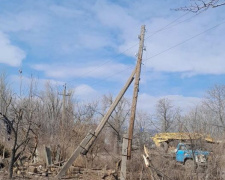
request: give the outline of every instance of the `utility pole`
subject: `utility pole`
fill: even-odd
[[[71,93],[68,93],[67,95],[66,90],[66,84],[65,82],[63,93],[58,95],[62,95],[63,97],[63,107],[62,118],[60,122],[61,129],[62,127],[63,129],[63,125],[65,121],[66,117],[66,97],[71,95]]]
[[[144,24],[141,29],[140,41],[139,50],[138,61],[136,67],[127,81],[125,85],[121,90],[117,96],[115,100],[108,110],[95,130],[96,131],[90,131],[78,146],[73,153],[66,163],[64,165],[57,175],[56,178],[60,179],[66,172],[80,154],[86,155],[89,150],[104,127],[112,113],[127,90],[130,85],[134,79],[134,75],[136,74],[135,85],[135,89],[134,96],[136,100],[134,101],[133,99],[132,112],[135,114],[132,116],[133,122],[135,118],[136,106],[137,99],[138,90],[140,75],[142,57],[144,40],[145,28]],[[126,145],[127,147],[127,142],[124,146],[124,150]],[[132,129],[133,131],[133,127],[132,125]],[[133,132],[132,130],[132,134],[133,136]],[[124,168],[124,172],[126,171]],[[132,135],[131,138],[132,140]]]
[[[108,110],[104,117],[103,117],[101,121],[93,133],[93,131],[90,131],[78,146],[73,153],[66,163],[64,165],[57,175],[56,178],[60,179],[66,172],[73,163],[77,158],[80,154],[87,154],[88,151],[104,127],[112,113],[127,90],[130,85],[134,79],[135,71],[137,70],[134,70],[131,75],[127,81],[125,85],[121,90],[117,96],[115,100]]]
[[[132,142],[133,134],[134,125],[136,110],[138,94],[139,90],[139,86],[140,76],[141,70],[142,58],[144,43],[145,29],[145,25],[142,25],[141,29],[141,33],[139,37],[140,41],[139,43],[139,47],[137,63],[135,77],[133,96],[132,102],[131,113],[129,128],[128,133],[128,146],[127,159],[131,159],[131,157]]]
[[[71,93],[67,93],[66,90],[67,92],[66,88],[66,84],[65,82],[63,93],[58,95],[62,95],[63,97],[63,104],[62,115],[62,119],[60,120],[61,136],[62,140],[61,138],[62,146],[61,148],[62,154],[61,156],[64,158],[65,154],[65,150],[63,141],[65,137],[64,138],[65,134],[65,130],[66,116],[66,97],[71,95]]]

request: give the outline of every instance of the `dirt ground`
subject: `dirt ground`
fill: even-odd
[[[103,180],[101,179],[110,180],[115,180],[115,178],[113,175],[109,175],[109,173],[104,172],[101,170],[93,170],[87,169],[86,171],[81,173],[70,175],[65,176],[61,179],[76,180]],[[56,177],[55,173],[49,173],[47,177],[46,178],[46,174],[37,174],[31,175],[27,174],[23,175],[14,175],[13,178],[15,180],[26,180],[30,179],[39,180],[54,180],[56,179],[55,175]],[[7,180],[8,178],[8,176],[6,172],[2,171],[0,171],[0,180]]]
[[[162,153],[161,151],[154,149],[150,149],[150,155],[149,159],[154,167],[153,167],[161,179],[168,180],[201,180],[219,180],[225,179],[225,167],[225,158],[215,151],[207,167],[208,168],[198,168],[196,172],[188,172],[183,164],[176,162],[174,155]],[[93,169],[85,167],[78,167],[74,165],[70,170],[66,176],[61,179],[87,180],[103,180],[101,179],[110,180],[116,180],[115,176],[117,175],[116,171],[111,169],[113,166],[108,168],[93,166],[97,169]],[[147,180],[148,175],[148,171],[144,164],[143,158],[141,157],[142,153],[139,156],[133,157],[131,161],[127,164],[127,179],[132,180],[140,179],[140,172],[143,172],[142,180]],[[47,169],[44,169],[41,174],[41,171],[32,174],[32,175],[22,168],[21,169],[21,173],[15,173],[13,179],[18,180],[28,179],[41,180],[56,180],[55,176],[59,170],[57,167],[48,169],[48,176],[43,172]],[[7,173],[4,169],[0,169],[0,180],[7,180]],[[106,162],[106,158],[102,158],[97,162]],[[214,149],[219,150],[219,147]],[[103,154],[102,157],[106,157]]]

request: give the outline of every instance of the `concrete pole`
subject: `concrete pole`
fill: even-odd
[[[128,136],[126,133],[123,138],[122,152],[122,156],[121,169],[120,176],[120,180],[126,180],[126,170],[127,154],[128,140]]]

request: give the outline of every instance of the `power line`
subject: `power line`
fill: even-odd
[[[82,75],[77,77],[77,78],[81,78],[90,73],[93,72],[106,64],[113,61],[114,60],[109,60],[107,61],[106,61],[101,64],[96,68],[87,72],[83,73]],[[133,48],[137,45],[139,44],[137,43],[132,46],[128,48],[122,52],[121,52],[115,56],[111,58],[115,58],[119,56]],[[74,81],[72,80],[70,81],[68,82],[70,82]]]
[[[160,55],[172,49],[176,48],[176,47],[181,45],[199,36],[217,27],[225,23],[225,21],[223,21],[223,22],[212,27],[207,29],[204,31],[202,31],[202,32],[195,35],[177,44],[162,51],[154,55],[143,61],[143,62],[148,61],[148,60]]]
[[[151,34],[151,35],[144,39],[149,39],[147,38],[151,37],[156,34],[164,30],[166,30],[167,26],[168,27],[175,22],[188,14],[190,13],[188,12],[180,16],[171,22],[166,25],[155,32]],[[108,64],[108,63],[113,61],[114,60],[110,60],[106,61],[101,64],[96,68],[87,72],[83,73],[83,74],[75,78],[81,78],[88,74],[90,74],[92,72],[97,71],[95,70],[99,69],[106,64]],[[111,58],[115,58],[123,54],[133,48],[139,44],[140,43],[135,43],[135,44],[131,46],[125,50],[121,52],[115,56]],[[75,80],[70,80],[72,81],[68,81],[67,83],[73,82]],[[176,26],[178,24],[183,23],[181,22],[178,23],[173,26]]]
[[[177,44],[162,51],[152,56],[147,59],[143,60],[143,62],[145,62],[160,55],[173,49],[193,39],[213,29],[225,23],[225,21],[222,22],[214,26],[203,31],[202,32],[195,35]],[[96,82],[96,83],[91,84],[91,86],[97,84],[106,80],[125,71],[134,67],[134,65],[133,65],[131,66],[130,66],[127,68],[123,70],[113,74],[101,80]],[[85,86],[84,89],[86,88]]]
[[[127,68],[116,73],[114,73],[101,80],[99,80],[95,82],[90,84],[90,86],[92,86],[100,83],[103,82],[108,79],[123,72],[126,70],[134,68],[134,65],[132,65]],[[81,89],[85,89],[88,87],[81,87]]]
[[[106,81],[104,80],[110,79],[110,78],[115,76],[116,75],[121,74],[121,73],[126,71],[135,67],[135,65],[130,65],[130,66],[116,73],[114,73],[101,80],[99,80],[95,82],[90,84],[90,86],[92,86],[100,83]],[[85,89],[88,87],[83,87],[80,89]]]
[[[151,33],[150,35],[145,38],[145,39],[149,39],[147,38],[151,37],[156,34],[167,29],[169,26],[175,22],[188,14],[190,13],[188,12],[184,14],[176,19],[169,23],[165,26],[161,28],[156,31]],[[175,25],[177,25],[176,23]]]
[[[171,26],[168,26],[174,23],[175,22],[188,14],[190,12],[188,12],[182,16],[178,18],[164,27],[165,28],[162,28],[154,32],[145,38],[146,39],[147,39],[159,33],[160,32],[165,31],[163,30],[167,30],[181,24],[181,23],[185,23],[184,22],[189,20],[195,17],[204,12],[205,11],[202,11],[192,16],[177,23]]]
[[[190,13],[191,12],[188,12],[182,15],[166,25],[158,30],[154,32],[150,35],[145,38],[146,39],[147,39],[165,30],[167,30],[176,26],[182,23],[191,19],[204,12],[205,11],[202,11],[198,13],[193,16],[191,16],[191,17],[177,23],[171,26],[169,26],[183,17]],[[95,70],[99,69],[106,64],[107,64],[113,61],[114,60],[109,60],[107,61],[106,61],[98,66],[98,67],[94,69],[84,73],[80,76],[76,77],[77,78],[81,78],[86,76],[84,75],[90,74],[92,72],[97,71]],[[137,43],[133,45],[117,55],[111,58],[115,58],[119,56],[133,48],[139,44]],[[72,80],[67,82],[70,83],[76,80]],[[110,76],[105,79],[107,79],[113,76]],[[129,67],[128,69],[130,69]],[[96,84],[95,82],[94,84]]]

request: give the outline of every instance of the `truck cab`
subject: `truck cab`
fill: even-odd
[[[209,152],[207,151],[202,151],[197,149],[193,146],[190,144],[183,143],[179,143],[175,151],[176,151],[176,161],[179,162],[184,163],[182,164],[190,163],[194,164],[194,161],[192,160],[195,160],[197,164],[206,164],[208,158]]]

